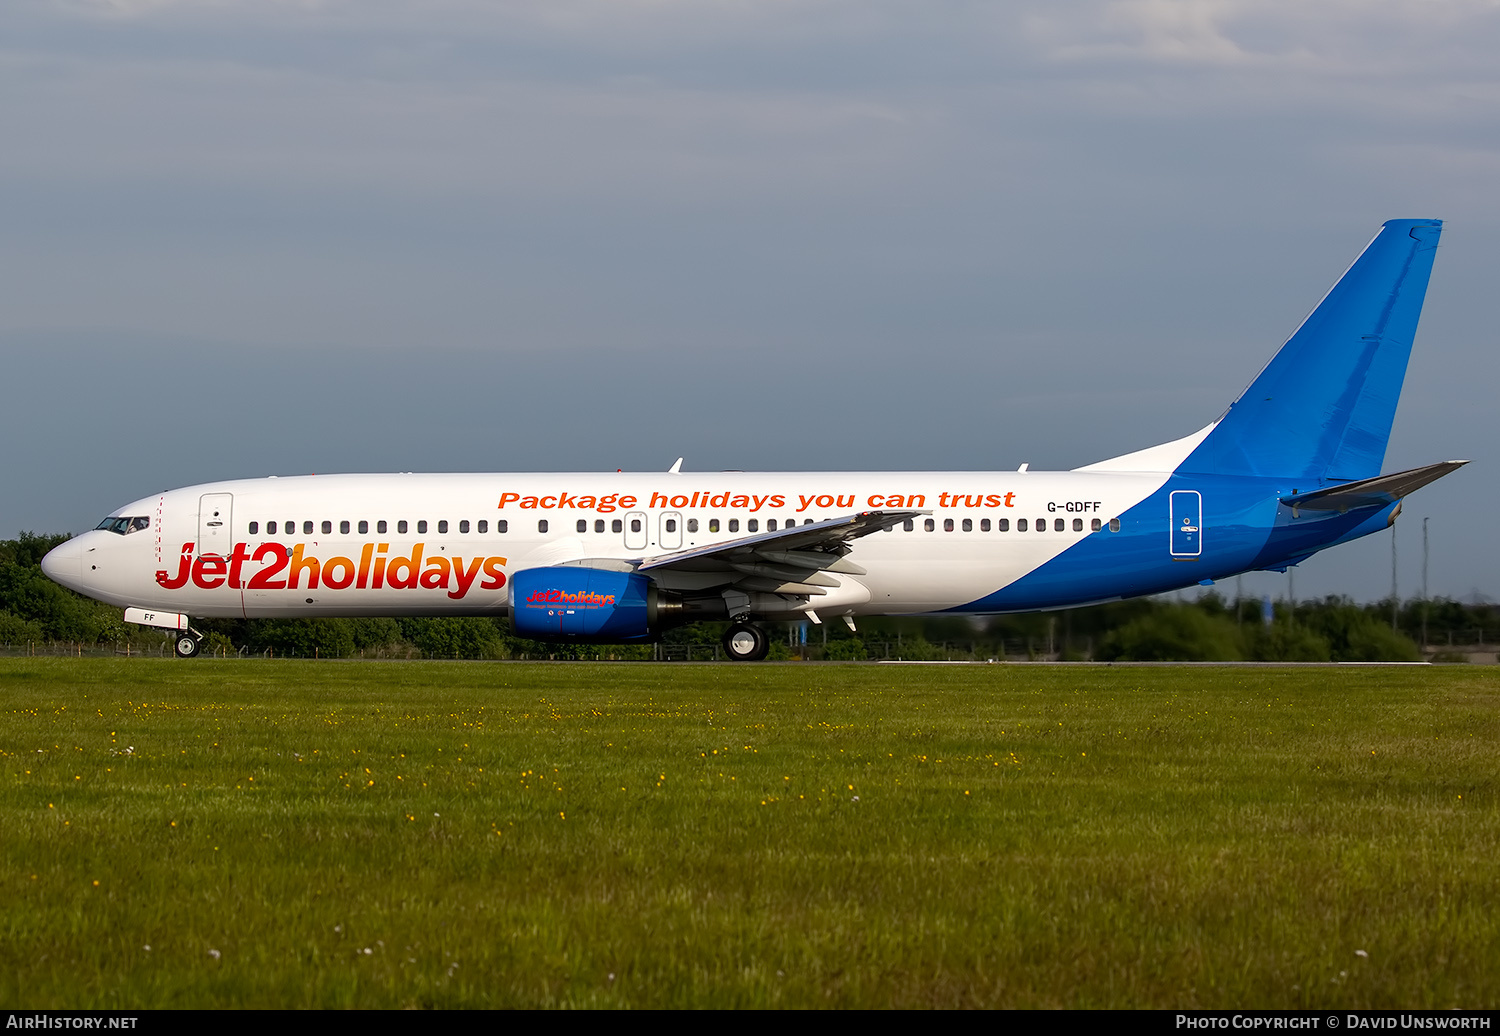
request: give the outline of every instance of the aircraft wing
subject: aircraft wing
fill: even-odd
[[[1303,510],[1344,512],[1362,508],[1384,507],[1468,463],[1464,460],[1452,460],[1349,483],[1308,493],[1280,498],[1280,503],[1297,511]]]
[[[865,569],[846,559],[853,541],[875,532],[883,531],[928,512],[915,510],[871,511],[744,537],[707,546],[663,554],[642,560],[637,571],[666,570],[722,574],[725,582],[745,590],[812,596],[824,596],[826,587],[839,585],[839,581],[821,573],[826,571],[854,575],[866,575]]]

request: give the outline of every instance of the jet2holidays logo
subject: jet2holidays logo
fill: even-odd
[[[364,544],[358,561],[341,555],[322,559],[306,552],[305,544],[261,543],[252,553],[245,542],[237,544],[230,556],[194,555],[194,543],[183,543],[175,576],[164,569],[156,572],[156,582],[165,589],[176,590],[189,585],[206,590],[221,588],[256,590],[350,589],[443,590],[450,599],[461,600],[477,585],[479,590],[498,590],[505,585],[505,556],[471,557],[444,554],[424,556],[425,543],[415,543],[408,554],[387,557],[389,543]]]

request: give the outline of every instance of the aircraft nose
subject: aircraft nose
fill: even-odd
[[[78,540],[74,538],[56,547],[42,558],[41,567],[44,574],[55,582],[72,589],[77,589],[81,579],[82,552]]]

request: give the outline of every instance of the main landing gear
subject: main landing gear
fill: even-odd
[[[178,634],[174,647],[176,656],[180,658],[194,658],[201,652],[201,636],[194,631],[184,631]]]
[[[769,639],[765,631],[753,624],[740,622],[731,626],[724,636],[723,645],[728,658],[733,661],[761,661],[767,656],[769,649]]]

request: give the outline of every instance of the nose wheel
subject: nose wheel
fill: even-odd
[[[764,630],[757,626],[747,623],[735,623],[726,633],[723,640],[723,645],[729,659],[733,661],[761,661],[767,656],[769,649],[769,639]]]
[[[201,652],[201,639],[194,634],[183,632],[177,637],[174,647],[176,656],[180,658],[194,658]]]

